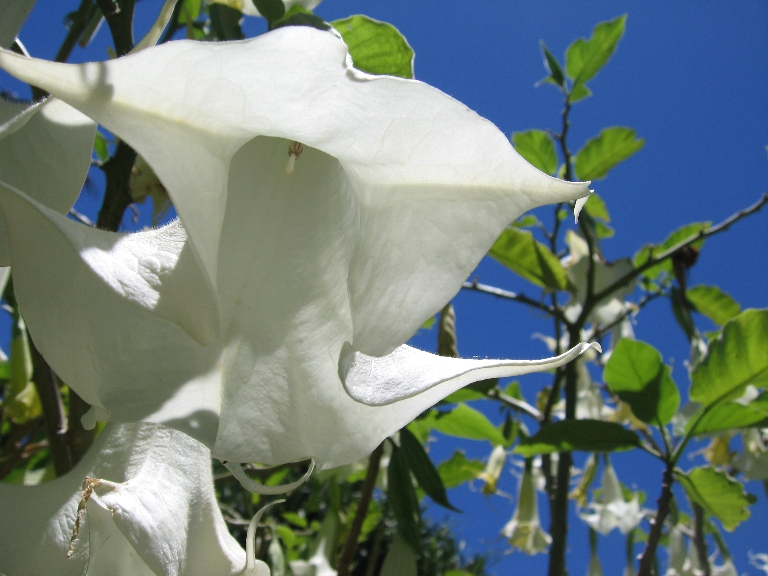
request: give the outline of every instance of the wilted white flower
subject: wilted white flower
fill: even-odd
[[[60,576],[102,575],[149,576],[164,574],[171,576],[239,575],[245,565],[245,553],[229,533],[219,510],[214,491],[209,450],[185,434],[160,425],[139,423],[123,425],[108,424],[80,463],[66,475],[47,483],[29,487],[0,484],[0,508],[4,512],[0,528],[0,572],[12,576],[37,576],[45,574]]]
[[[610,462],[606,459],[602,480],[602,491],[596,502],[589,504],[586,512],[580,512],[579,516],[594,530],[604,535],[617,527],[624,534],[637,527],[646,515],[646,511],[640,508],[639,497],[636,492],[629,502],[625,501],[619,480]]]
[[[512,518],[502,529],[502,534],[507,538],[512,546],[530,555],[544,552],[551,543],[551,536],[542,529],[538,509],[537,496],[533,480],[532,465],[527,461],[519,486],[517,507]]]
[[[357,460],[428,407],[460,387],[477,380],[553,369],[587,349],[584,344],[555,359],[536,361],[471,360],[437,357],[402,344],[454,295],[504,227],[526,210],[545,203],[576,199],[589,193],[586,184],[561,182],[534,169],[515,152],[501,132],[461,104],[422,82],[363,74],[348,66],[346,47],[335,35],[304,27],[286,27],[247,41],[222,43],[173,42],[108,62],[74,65],[51,63],[0,52],[0,67],[48,91],[90,116],[136,149],[156,173],[176,207],[180,220],[157,230],[125,235],[87,228],[51,212],[14,187],[0,186],[0,205],[10,229],[16,294],[34,341],[54,369],[104,419],[158,422],[182,430],[211,448],[215,457],[235,462],[283,463],[313,456],[325,468]]]

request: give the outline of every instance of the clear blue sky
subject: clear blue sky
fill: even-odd
[[[768,4],[762,0],[733,2],[694,1],[664,2],[489,0],[405,1],[399,0],[325,0],[315,12],[329,20],[360,13],[396,24],[416,51],[415,77],[437,87],[489,118],[505,133],[536,128],[558,129],[562,105],[558,91],[550,86],[533,87],[544,75],[538,41],[543,40],[560,59],[569,43],[579,36],[589,36],[595,24],[628,12],[627,31],[610,63],[589,83],[594,95],[573,108],[570,147],[575,150],[607,125],[632,126],[647,143],[638,154],[592,186],[608,204],[617,234],[602,245],[608,259],[631,255],[645,242],[658,242],[678,226],[695,221],[719,221],[755,201],[768,187]],[[717,284],[746,307],[768,307],[768,210],[737,224],[731,231],[708,240],[690,276],[690,285]],[[460,350],[463,356],[531,358],[547,356],[546,348],[530,334],[551,331],[550,325],[518,304],[499,302],[485,295],[461,293],[456,300]],[[463,487],[450,495],[462,516],[431,507],[429,517],[448,520],[471,554],[489,547],[500,553],[507,548],[497,533],[512,514],[513,505],[502,497],[486,498]],[[639,315],[636,336],[655,345],[674,366],[673,376],[684,391],[689,383],[684,365],[689,349],[665,302],[656,302]],[[63,37],[62,17],[78,3],[58,0],[40,0],[22,38],[32,55],[51,59]],[[747,561],[747,550],[768,552],[768,507],[762,486],[755,483],[747,487],[761,499],[753,507],[753,520],[728,541],[740,574],[759,574]],[[661,466],[645,454],[614,457],[621,481],[648,491],[649,506],[658,495]],[[490,574],[545,574],[546,555],[529,558],[518,553],[499,557]],[[483,282],[535,295],[522,281],[493,262],[485,260],[474,274]],[[600,543],[604,574],[620,574],[624,564],[624,539],[614,534]],[[569,563],[573,575],[585,574],[587,538],[580,522],[574,520]],[[73,52],[72,62],[105,58],[109,36],[105,25],[90,48]],[[449,457],[457,442],[444,436],[431,446],[436,461]],[[144,0],[138,3],[139,22],[149,25],[161,0]],[[529,400],[549,378],[533,376],[521,379]],[[488,444],[462,443],[469,457],[484,458],[491,451]],[[517,481],[505,470],[499,488],[515,495]],[[421,348],[434,347],[434,331],[414,339]],[[539,502],[547,526],[544,498]],[[247,29],[263,30],[254,20]],[[549,222],[549,210],[539,215]],[[489,404],[488,416],[497,418]]]

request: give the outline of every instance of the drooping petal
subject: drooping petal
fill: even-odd
[[[63,102],[54,98],[49,98],[42,102],[30,105],[11,103],[0,99],[0,181],[22,190],[31,197],[60,213],[66,213],[77,199],[89,168],[96,126],[90,119]],[[0,223],[0,264],[8,266],[9,260],[5,223]]]
[[[13,42],[27,17],[36,3],[36,0],[0,0],[0,47],[4,48],[10,46]]]
[[[380,358],[366,356],[346,345],[340,362],[340,375],[347,391],[354,400],[373,406],[380,406],[415,397],[440,384],[442,398],[470,383],[491,378],[501,378],[551,370],[568,363],[593,346],[599,349],[598,344],[580,344],[558,357],[541,360],[484,360],[441,357],[403,345],[390,355]],[[431,405],[423,404],[417,414]]]
[[[353,192],[360,234],[353,251],[348,283],[353,317],[355,348],[373,355],[387,354],[411,336],[421,323],[451,298],[503,228],[524,211],[541,204],[578,198],[589,193],[585,184],[565,183],[540,173],[516,154],[502,132],[455,100],[420,82],[388,77],[371,77],[346,67],[346,46],[330,33],[303,27],[286,27],[248,41],[217,44],[178,41],[109,62],[77,66],[22,60],[9,53],[0,54],[0,65],[17,76],[40,85],[74,105],[131,144],[146,159],[166,186],[213,286],[217,283],[221,229],[229,206],[229,180],[238,177],[230,163],[242,145],[257,136],[281,137],[324,152],[343,169],[342,182]],[[188,82],[190,77],[206,77],[206,83]],[[305,158],[296,160],[297,172]]]
[[[213,307],[206,300],[206,284],[194,274],[200,272],[184,242],[184,232],[177,224],[135,235],[122,235],[93,229],[67,219],[13,189],[0,185],[0,209],[4,214],[11,239],[16,294],[34,342],[60,376],[90,404],[109,410],[116,421],[127,422],[141,420],[168,423],[212,447],[218,425],[220,369],[218,365],[221,346],[201,346],[187,332],[204,339]],[[164,318],[176,319],[182,327]]]
[[[228,533],[214,494],[209,450],[181,432],[152,424],[109,425],[101,434],[83,460],[67,475],[48,483],[32,487],[0,485],[3,521],[0,525],[0,572],[8,576],[107,574],[119,576],[152,576],[158,574],[173,576],[237,575],[245,564],[245,552]],[[67,557],[81,499],[83,480],[86,476],[95,480],[93,496],[88,500],[71,558]],[[101,486],[96,479],[107,481]]]

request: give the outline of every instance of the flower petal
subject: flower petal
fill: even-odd
[[[424,410],[436,401],[422,393],[439,385],[440,399],[470,383],[491,378],[511,377],[536,372],[551,370],[569,362],[593,346],[599,350],[599,345],[581,343],[562,355],[544,360],[484,360],[441,357],[403,345],[391,354],[381,358],[370,357],[354,350],[347,343],[343,349],[339,369],[341,379],[349,395],[359,402],[372,406],[381,406],[411,398],[415,401],[420,400]]]
[[[304,27],[285,27],[248,41],[223,43],[174,42],[109,62],[75,66],[20,59],[7,52],[0,55],[0,65],[17,76],[50,90],[118,134],[144,157],[167,188],[212,285],[216,284],[220,234],[229,204],[227,182],[234,175],[229,163],[244,143],[258,135],[282,137],[320,150],[338,160],[356,197],[361,231],[348,277],[357,349],[372,355],[387,354],[412,335],[421,323],[455,293],[501,230],[524,211],[542,204],[587,196],[587,184],[561,182],[534,169],[513,150],[506,137],[490,123],[438,90],[416,81],[363,75],[345,66],[346,46],[332,34]],[[206,83],[188,82],[188,77],[207,77]],[[395,301],[401,302],[397,308],[373,303]],[[289,81],[274,82],[289,70]]]
[[[7,47],[12,44],[22,25],[34,6],[36,0],[0,0],[0,47]]]
[[[193,576],[237,574],[245,564],[245,553],[228,532],[215,500],[209,451],[184,434],[158,425],[134,424],[107,427],[81,462],[67,475],[48,483],[32,487],[0,485],[3,521],[0,525],[0,572],[13,576],[61,575],[104,574],[139,576],[159,574]],[[71,559],[67,557],[81,495],[81,485],[85,476],[106,480],[115,489],[99,495],[101,489],[98,485],[87,505]]]
[[[206,300],[205,283],[194,275],[199,271],[183,241],[183,230],[176,224],[136,235],[121,235],[86,227],[50,210],[16,190],[0,185],[0,209],[4,212],[14,254],[13,269],[16,294],[33,340],[56,372],[90,404],[109,410],[116,421],[145,421],[168,422],[212,447],[218,423],[219,399],[219,346],[201,346],[178,325],[162,317],[173,319],[197,336],[205,338],[213,308]]]
[[[67,212],[78,197],[89,168],[96,126],[94,122],[60,100],[51,97],[43,102],[31,105],[9,103],[0,98],[0,180],[23,191],[36,200],[60,213]],[[9,258],[5,225],[0,223],[0,263],[7,266]]]

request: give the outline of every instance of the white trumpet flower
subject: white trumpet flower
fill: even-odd
[[[66,475],[48,483],[30,487],[0,484],[0,507],[4,514],[0,526],[0,572],[9,576],[36,576],[43,574],[70,576],[109,574],[113,576],[212,576],[239,575],[246,564],[245,552],[230,535],[220,512],[214,491],[209,450],[185,434],[160,425],[139,423],[107,426],[81,462]]]
[[[638,493],[634,495],[628,503],[624,498],[619,480],[610,462],[606,460],[605,466],[602,478],[602,491],[597,501],[589,504],[588,511],[578,514],[593,530],[605,535],[617,527],[623,535],[636,528],[646,515],[646,510],[640,508]]]
[[[513,547],[527,554],[532,555],[544,552],[551,543],[552,539],[541,527],[536,491],[534,486],[532,468],[531,464],[527,463],[520,482],[517,507],[512,518],[502,529],[502,533]]]
[[[176,207],[180,220],[159,229],[125,235],[87,228],[52,212],[13,186],[0,186],[0,206],[9,229],[17,298],[34,341],[55,371],[95,409],[92,415],[121,422],[152,421],[182,430],[207,445],[220,460],[277,464],[312,457],[321,469],[356,461],[431,405],[465,385],[478,380],[550,370],[571,360],[589,347],[583,344],[556,358],[534,361],[453,359],[434,356],[403,344],[454,295],[505,226],[524,212],[539,205],[585,197],[588,184],[563,182],[543,174],[524,161],[495,126],[441,92],[418,81],[366,75],[352,68],[345,45],[333,34],[305,27],[285,27],[248,41],[223,43],[171,42],[111,61],[78,65],[52,63],[0,52],[0,68],[45,89],[98,122],[132,146],[154,170]],[[296,142],[303,146],[289,175],[284,169]]]

